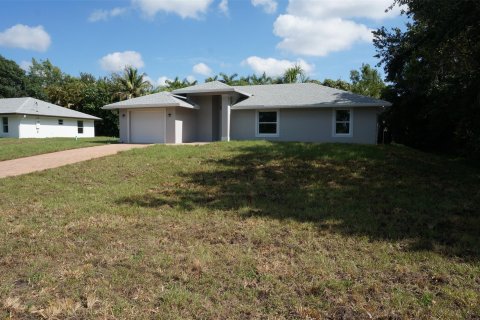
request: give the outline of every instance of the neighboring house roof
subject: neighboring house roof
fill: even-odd
[[[171,92],[177,94],[192,94],[213,93],[231,93],[235,92],[246,96],[250,96],[250,94],[244,91],[242,87],[233,87],[219,81],[212,81],[184,88],[178,89]]]
[[[251,94],[250,97],[237,103],[232,106],[232,110],[267,108],[315,107],[340,107],[391,106],[389,102],[360,95],[345,91],[324,86],[313,83],[293,83],[288,84],[254,85],[237,87]]]
[[[109,110],[112,109],[140,108],[163,107],[174,107],[176,106],[194,109],[198,109],[198,107],[192,103],[187,102],[183,97],[178,97],[168,92],[159,92],[161,93],[152,94],[130,99],[110,104],[103,107],[103,109]]]
[[[102,120],[100,118],[53,104],[44,101],[29,97],[25,97],[23,98],[8,98],[0,99],[0,114],[23,114],[43,116],[47,116],[65,118],[90,119],[93,120]]]

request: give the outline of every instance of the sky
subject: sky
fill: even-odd
[[[220,73],[245,75],[266,73],[270,76],[278,76],[287,68],[299,63],[310,78],[322,80],[326,78],[349,80],[349,70],[361,68],[362,63],[377,64],[371,31],[383,26],[388,28],[405,26],[406,20],[398,8],[384,12],[393,0],[97,0],[0,0],[0,55],[17,62],[22,68],[27,69],[32,58],[39,60],[48,59],[66,73],[76,75],[85,72],[98,76],[107,76],[114,72],[121,72],[126,65],[135,67],[145,74],[154,85],[162,85],[166,79],[177,77],[203,82],[205,78]]]

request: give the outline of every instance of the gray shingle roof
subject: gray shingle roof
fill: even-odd
[[[97,120],[102,120],[100,118],[53,104],[44,101],[29,97],[25,97],[23,98],[8,98],[0,99],[0,114],[22,114],[68,118],[88,119]]]
[[[231,86],[219,81],[214,81],[172,91],[176,94],[220,93],[229,93],[236,92],[249,97],[239,102],[232,106],[232,109],[273,108],[302,107],[343,107],[380,106],[391,106],[389,102],[360,95],[349,92],[312,83],[275,84],[267,85]]]
[[[212,81],[208,82],[172,91],[172,93],[177,94],[185,94],[208,93],[230,93],[235,92],[243,94],[249,96],[249,94],[244,91],[241,87],[233,87],[219,81]]]
[[[138,108],[163,107],[174,107],[176,106],[188,108],[192,108],[196,109],[198,107],[181,99],[176,97],[172,94],[168,92],[162,92],[139,97],[126,100],[110,104],[103,107],[103,108],[108,110],[113,109]]]
[[[262,85],[240,86],[236,87],[253,95],[248,98],[239,102],[232,106],[232,110],[259,108],[313,107],[350,107],[373,106],[391,106],[389,102],[360,95],[312,83],[296,83],[292,84],[282,84]]]

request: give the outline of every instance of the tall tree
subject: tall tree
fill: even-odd
[[[286,69],[281,79],[279,79],[279,82],[286,83],[309,82],[309,79],[300,65],[297,64],[292,67],[287,69]]]
[[[0,55],[0,98],[20,97],[25,95],[25,89],[26,83],[25,72],[18,65],[15,61],[7,59]]]
[[[335,80],[331,79],[325,79],[324,81],[319,83],[325,86],[342,90],[346,91],[350,91],[352,90],[352,86],[350,83],[340,79]],[[317,82],[315,81],[314,81],[312,82]]]
[[[119,85],[120,89],[117,94],[121,100],[129,99],[141,96],[146,94],[152,90],[152,86],[150,82],[145,79],[145,74],[140,74],[137,69],[129,66],[125,68],[123,75],[114,77]]]
[[[249,79],[249,83],[253,85],[261,85],[270,84],[274,81],[273,80],[272,78],[267,76],[266,73],[267,72],[263,72],[262,76],[258,77],[257,75],[253,74]]]
[[[166,80],[166,87],[165,85],[162,89],[166,91],[172,91],[178,89],[184,88],[190,86],[196,85],[197,83],[197,81],[196,80],[192,81],[190,81],[187,79],[180,80],[178,76],[173,79],[175,80]]]
[[[350,72],[351,86],[350,90],[355,93],[375,98],[380,98],[385,87],[385,84],[382,79],[379,72],[368,64],[362,64],[360,71],[356,70],[351,70]]]
[[[384,67],[387,81],[391,83],[386,98],[394,102],[394,106],[389,110],[386,119],[390,126],[393,137],[396,141],[423,148],[450,151],[462,151],[466,154],[480,156],[480,79],[480,24],[478,20],[480,13],[480,1],[461,1],[439,0],[434,1],[416,0],[394,0],[394,5],[402,5],[405,9],[404,14],[411,18],[404,31],[398,28],[388,30],[384,27],[374,32],[374,42],[380,62]]]
[[[210,82],[217,81],[218,79],[218,75],[214,75],[216,76],[209,77],[205,79],[205,83]]]
[[[228,75],[224,73],[220,73],[221,80],[220,81],[228,85],[237,85],[235,84],[239,81],[234,78],[237,78],[239,74],[235,73],[231,75]]]
[[[62,86],[62,85],[68,76],[62,72],[60,68],[52,64],[49,60],[38,61],[32,57],[32,63],[27,73],[27,91],[28,95],[39,99],[56,103],[56,101],[51,99],[47,92],[47,88],[56,86],[57,88]]]

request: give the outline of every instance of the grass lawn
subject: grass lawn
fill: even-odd
[[[480,309],[480,169],[459,161],[423,153],[401,146],[371,146],[252,142],[231,142],[196,146],[155,146],[42,172],[0,180],[0,318],[40,318],[223,319],[227,318],[298,319],[479,319]]]
[[[70,149],[80,148],[112,143],[116,143],[119,138],[105,137],[97,137],[93,138],[80,138],[76,140],[73,138],[59,138],[31,139],[0,138],[0,161],[24,157],[41,154]]]

